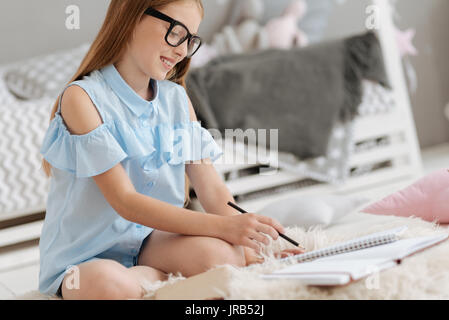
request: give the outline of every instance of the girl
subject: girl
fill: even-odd
[[[102,27],[76,74],[55,103],[50,124],[42,145],[43,167],[47,175],[52,176],[47,204],[47,212],[40,242],[40,268],[39,291],[48,294],[57,294],[65,299],[137,299],[144,294],[142,283],[168,279],[166,274],[181,272],[186,278],[221,264],[231,264],[239,267],[258,262],[259,243],[269,243],[261,231],[275,239],[285,230],[277,221],[254,213],[242,215],[227,205],[233,198],[211,163],[222,154],[209,132],[198,123],[192,104],[186,94],[184,81],[192,56],[201,46],[201,39],[196,34],[203,16],[202,0],[112,0]],[[189,179],[206,213],[185,209],[188,203]],[[280,256],[303,252],[299,250],[284,250]]]

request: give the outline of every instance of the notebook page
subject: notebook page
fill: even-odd
[[[409,249],[403,252],[402,256],[398,257],[400,259],[404,258],[409,255],[436,244],[437,244],[448,239],[449,235],[447,234],[441,234],[439,235],[426,237],[422,237],[422,241],[418,241],[409,247]]]
[[[390,229],[383,231],[378,232],[364,236],[354,239],[354,241],[362,241],[373,237],[377,237],[385,235],[394,234],[398,236],[402,235],[408,228],[407,226],[401,226],[401,227]]]
[[[340,260],[345,261],[349,259],[364,259],[368,260],[372,259],[399,260],[409,255],[447,239],[448,235],[446,233],[441,235],[436,235],[421,237],[398,240],[398,241],[386,245],[373,247],[346,253],[323,258],[318,261],[335,263],[333,262]]]
[[[300,282],[305,285],[328,286],[333,286],[344,285],[350,282],[351,278],[349,274],[319,274],[313,275],[307,274],[309,275],[295,274],[282,275],[272,274],[263,274],[259,277],[265,280],[289,279],[296,280]]]
[[[262,275],[262,279],[279,279],[284,278],[293,279],[297,279],[307,284],[320,285],[329,285],[344,284],[351,280],[357,280],[382,270],[396,266],[396,262],[391,260],[379,259],[349,259],[342,261],[334,261],[330,263],[320,260],[309,262],[300,263],[281,269],[269,274]],[[340,283],[346,278],[347,282]]]
[[[408,228],[405,226],[401,227],[376,233],[365,236],[358,238],[345,242],[332,246],[298,255],[294,258],[296,262],[303,262],[310,261],[336,255],[342,254],[348,252],[356,251],[371,247],[389,243],[396,241],[401,233],[402,233]],[[290,257],[285,258],[279,260],[284,261],[291,259]]]
[[[449,238],[449,234],[439,234],[435,235],[399,240],[388,244],[318,259],[313,261],[298,263],[268,274],[263,274],[259,276],[263,279],[293,279],[298,280],[307,285],[330,286],[346,284],[352,280],[358,280],[371,274],[377,273],[389,268],[396,266],[398,261],[424,249],[429,248],[442,242]]]

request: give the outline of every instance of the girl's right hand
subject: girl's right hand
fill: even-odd
[[[270,236],[275,240],[279,238],[279,233],[285,233],[284,227],[276,220],[272,218],[252,213],[247,213],[231,216],[223,216],[222,225],[220,227],[222,239],[235,245],[240,245],[254,249],[258,253],[260,253],[260,243],[269,244],[269,239],[260,232],[262,232]]]

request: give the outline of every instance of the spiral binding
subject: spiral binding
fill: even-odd
[[[357,241],[351,241],[347,242],[334,246],[302,254],[295,257],[296,262],[306,262],[321,258],[339,254],[346,253],[359,250],[381,245],[390,243],[398,240],[397,234],[385,234],[383,235],[375,236],[371,238],[361,239]]]

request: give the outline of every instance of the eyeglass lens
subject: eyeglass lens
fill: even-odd
[[[172,29],[170,33],[168,34],[167,39],[170,44],[174,46],[177,46],[181,44],[186,38],[188,34],[188,32],[183,26],[179,25],[175,25]],[[188,44],[188,56],[194,54],[201,44],[201,40],[197,38],[193,37],[195,38],[191,38]]]

